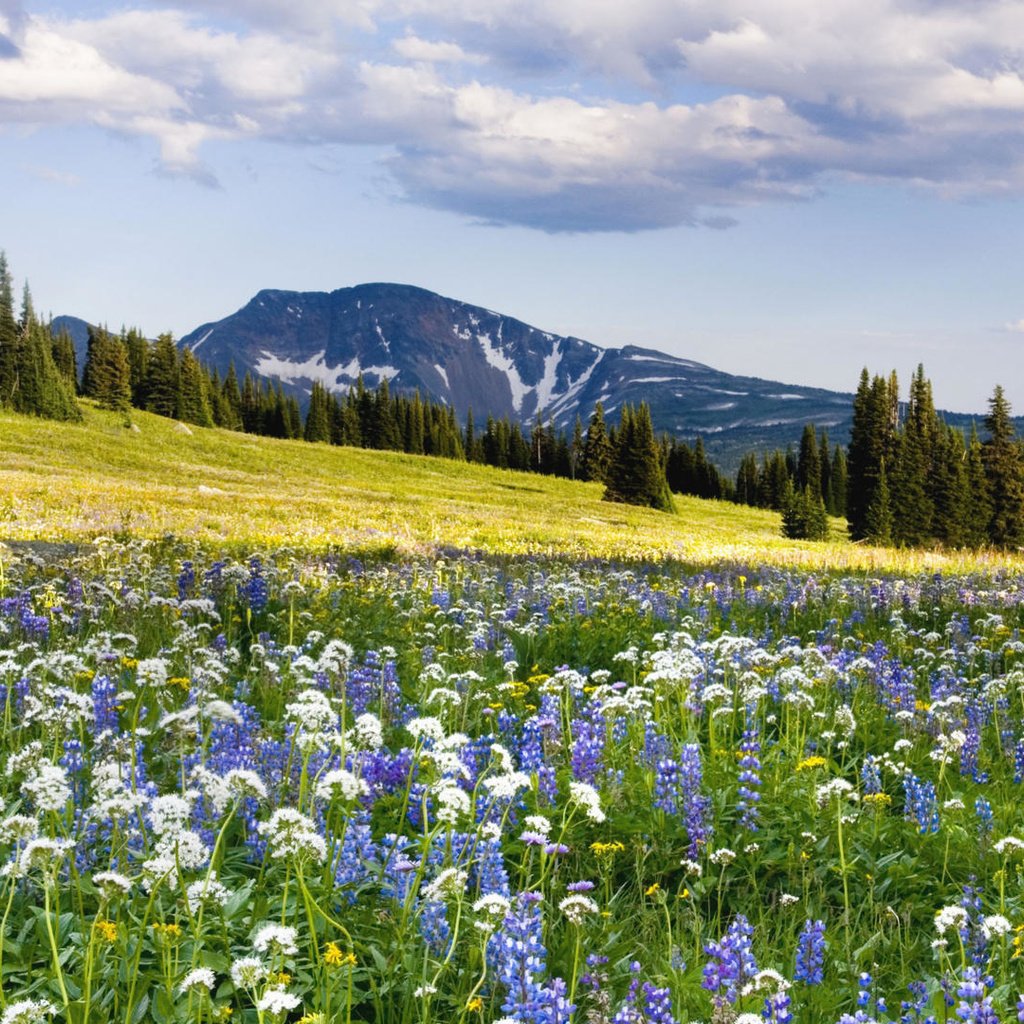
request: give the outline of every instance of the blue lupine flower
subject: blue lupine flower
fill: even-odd
[[[732,921],[725,936],[719,941],[710,943],[703,948],[711,958],[704,967],[702,986],[714,995],[716,1001],[723,999],[730,1004],[735,1004],[742,986],[757,973],[758,968],[752,952],[752,941],[753,929],[744,915],[738,914]]]
[[[820,920],[807,920],[798,939],[796,959],[795,980],[811,985],[821,984],[823,980],[823,967],[826,944],[824,937],[824,922]]]

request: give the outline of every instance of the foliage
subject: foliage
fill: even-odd
[[[176,540],[5,555],[0,582],[0,702],[4,717],[0,823],[0,967],[4,1018],[99,1022],[328,1021],[687,1020],[879,1021],[1010,1019],[1022,985],[1024,720],[1023,579],[1006,573],[867,577],[740,566],[692,573],[676,565],[489,558],[453,552],[397,560],[266,550],[235,557]]]

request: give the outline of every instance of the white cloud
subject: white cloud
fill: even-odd
[[[461,63],[466,62],[478,64],[485,60],[481,56],[467,53],[458,43],[445,41],[432,41],[423,39],[408,32],[404,37],[395,40],[392,44],[392,48],[399,56],[408,61],[432,63]]]
[[[1003,328],[1005,332],[1018,333],[1024,333],[1024,318],[1018,320],[1005,323]]]
[[[811,198],[835,177],[910,183],[954,196],[1024,192],[1024,6],[1008,0],[979,0],[971,4],[901,0],[632,0],[347,0],[179,0],[179,9],[137,9],[71,19],[12,13],[11,0],[0,17],[0,35],[12,37],[18,52],[0,60],[0,122],[87,122],[157,140],[165,169],[204,177],[202,150],[207,140],[264,137],[295,144],[374,144],[389,148],[386,166],[411,200],[489,220],[559,230],[632,230],[681,223],[728,224],[730,208],[766,201]]]

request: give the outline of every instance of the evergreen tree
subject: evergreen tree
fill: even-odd
[[[167,417],[173,417],[177,415],[179,388],[179,369],[178,352],[171,334],[165,332],[158,337],[146,361],[146,376],[144,388],[146,398],[145,405],[146,410],[155,414]]]
[[[229,364],[228,372],[221,386],[222,406],[222,415],[223,421],[221,425],[230,430],[239,431],[243,430],[242,407],[242,399],[234,363]]]
[[[870,504],[867,510],[865,525],[865,539],[879,545],[887,545],[891,543],[893,518],[887,479],[885,459],[881,458]]]
[[[754,506],[758,504],[758,469],[756,457],[752,451],[743,456],[737,473],[735,489],[735,498],[738,503]]]
[[[796,490],[801,491],[808,488],[812,495],[821,496],[821,463],[817,436],[813,424],[807,423],[803,429],[799,451],[796,476]]]
[[[78,381],[76,355],[73,342],[66,329],[62,329],[52,340],[52,355],[56,368],[64,379],[72,394],[77,393]]]
[[[304,439],[309,442],[317,442],[330,443],[330,403],[328,394],[323,384],[319,381],[314,381],[311,392],[304,431]]]
[[[959,430],[944,426],[937,436],[932,459],[930,489],[933,496],[932,513],[932,534],[936,540],[949,547],[962,547],[966,542],[965,525],[968,500],[968,474],[967,455],[963,437]]]
[[[125,411],[131,406],[130,368],[127,351],[121,339],[112,335],[103,327],[97,328],[89,326],[87,357],[83,377],[83,393],[97,401],[101,407]]]
[[[13,283],[4,252],[0,251],[0,406],[11,404],[16,386],[16,365],[19,336],[18,327],[14,312]]]
[[[184,348],[181,353],[177,400],[175,415],[180,421],[206,427],[213,426],[213,419],[209,401],[204,372],[198,361],[190,349]]]
[[[586,480],[585,449],[585,441],[580,417],[578,413],[575,420],[573,436],[569,452],[570,466],[570,476],[574,479]]]
[[[989,542],[989,524],[992,518],[992,507],[982,445],[976,427],[973,423],[967,450],[967,464],[966,468],[968,499],[964,510],[963,535],[968,546],[978,548]]]
[[[130,369],[129,376],[133,405],[138,408],[146,408],[147,367],[149,352],[149,342],[136,327],[126,332],[122,329],[122,340],[128,356]]]
[[[846,498],[848,487],[848,479],[846,455],[840,446],[836,445],[833,451],[831,463],[831,477],[829,510],[830,514],[840,517],[846,517]]]
[[[604,495],[605,500],[648,506],[663,511],[674,511],[674,507],[655,439],[648,406],[642,402],[635,411],[628,406],[624,406],[616,444],[613,453]]]
[[[583,457],[584,471],[587,479],[606,483],[612,456],[612,449],[604,417],[603,403],[598,402],[591,417],[586,434]]]
[[[1024,539],[1024,471],[1022,467],[1020,448],[1010,416],[1010,407],[1001,386],[997,385],[989,402],[989,413],[984,420],[989,436],[981,447],[991,507],[988,532],[990,541],[998,547],[1017,547]]]

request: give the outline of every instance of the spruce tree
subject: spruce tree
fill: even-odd
[[[0,406],[11,405],[16,387],[17,372],[16,365],[19,336],[18,327],[14,312],[13,283],[4,252],[0,250]]]
[[[813,424],[807,423],[803,429],[799,451],[796,478],[796,489],[801,490],[809,488],[812,494],[821,495],[821,463],[817,436]]]
[[[885,461],[884,456],[880,461],[870,504],[866,512],[864,539],[879,545],[889,545],[892,540],[892,526],[893,518],[890,500]]]
[[[234,431],[239,431],[243,430],[242,409],[242,402],[236,370],[233,361],[229,366],[228,372],[221,386],[221,394],[223,401],[223,426]]]
[[[624,405],[616,444],[613,453],[603,500],[648,506],[663,511],[674,511],[674,506],[659,453],[647,404],[642,402],[636,410]]]
[[[604,417],[603,403],[598,402],[591,417],[586,434],[583,457],[584,470],[587,479],[606,483],[612,455],[612,449]]]
[[[1024,472],[1022,468],[1021,451],[1010,416],[1010,407],[1001,386],[997,385],[989,402],[989,412],[984,421],[989,436],[982,446],[982,455],[988,487],[988,495],[991,507],[988,531],[989,541],[999,547],[1017,547],[1024,539]]]
[[[317,442],[328,443],[330,439],[330,406],[329,397],[323,384],[319,381],[313,382],[304,430],[304,439],[308,442]]]
[[[83,393],[88,397],[94,398],[101,407],[122,411],[128,410],[131,403],[130,368],[127,351],[121,338],[111,335],[105,328],[90,326],[86,364],[83,375]]]
[[[53,339],[51,351],[55,366],[64,379],[72,394],[76,393],[78,388],[78,380],[76,356],[74,345],[70,336],[66,329],[62,329]]]
[[[173,417],[177,415],[179,388],[179,363],[178,352],[171,334],[165,332],[158,337],[146,360],[146,376],[144,385],[146,410],[160,416]]]
[[[181,353],[178,382],[178,391],[175,414],[180,421],[200,426],[208,427],[213,425],[213,418],[210,406],[204,371],[196,358],[190,349],[184,348]]]

